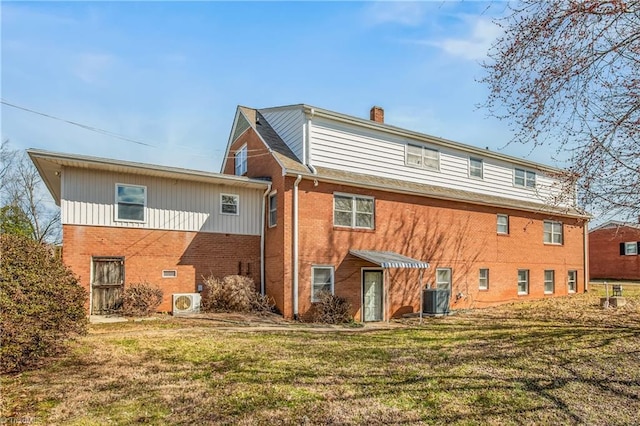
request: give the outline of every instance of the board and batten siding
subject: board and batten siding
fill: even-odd
[[[303,135],[305,122],[305,117],[301,108],[297,107],[294,109],[280,109],[272,111],[260,111],[271,126],[297,157],[302,162],[304,158],[304,139]]]
[[[312,165],[358,173],[419,183],[532,202],[545,202],[557,191],[555,181],[539,171],[507,162],[436,145],[420,142],[407,138],[336,122],[322,118],[314,118],[311,130],[310,156]],[[424,146],[438,150],[440,154],[440,171],[432,170],[407,165],[405,161],[407,143]],[[531,189],[514,186],[514,171],[515,167],[536,172],[536,189]],[[469,157],[483,159],[483,179],[469,177]]]
[[[122,227],[237,234],[244,235],[260,235],[260,216],[263,190],[241,187],[137,175],[71,168],[65,168],[63,174],[63,188],[61,204],[62,224]],[[143,223],[115,221],[115,187],[116,183],[147,186],[147,221]],[[220,214],[220,193],[229,194],[237,194],[239,198],[239,215]]]

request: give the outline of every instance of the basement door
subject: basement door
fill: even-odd
[[[363,279],[363,321],[383,321],[383,270],[364,270],[362,275]]]
[[[92,260],[93,265],[92,272],[91,298],[92,302],[91,311],[91,315],[103,315],[112,314],[119,310],[122,306],[122,295],[124,284],[124,258],[99,258],[97,257]]]

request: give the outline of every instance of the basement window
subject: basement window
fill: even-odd
[[[177,276],[177,270],[163,270],[162,273],[162,278],[176,278]]]

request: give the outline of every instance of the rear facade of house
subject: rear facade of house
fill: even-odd
[[[591,279],[607,279],[640,281],[640,223],[626,223],[614,221],[610,221],[590,231],[589,236],[589,267]]]
[[[267,109],[237,108],[222,173],[270,180],[272,185],[266,201],[265,224],[265,289],[286,317],[309,318],[320,291],[330,291],[349,300],[356,320],[375,321],[421,311],[423,288],[446,289],[447,305],[454,309],[486,307],[504,302],[565,295],[584,291],[587,271],[585,243],[588,217],[576,209],[573,200],[561,200],[558,182],[552,177],[560,171],[546,166],[383,124],[383,109],[373,107],[369,121],[301,104]]]

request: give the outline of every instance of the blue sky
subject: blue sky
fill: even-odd
[[[487,117],[486,111],[476,108],[486,97],[486,87],[476,81],[484,74],[479,64],[499,30],[490,20],[505,13],[505,2],[232,2],[2,2],[2,98],[6,102],[111,132],[152,146],[145,146],[2,105],[2,139],[9,139],[14,149],[33,148],[214,171],[219,171],[236,106],[265,107],[302,103],[365,118],[373,105],[381,105],[390,124],[556,166],[548,154],[518,145],[505,146],[511,135],[507,124]]]

